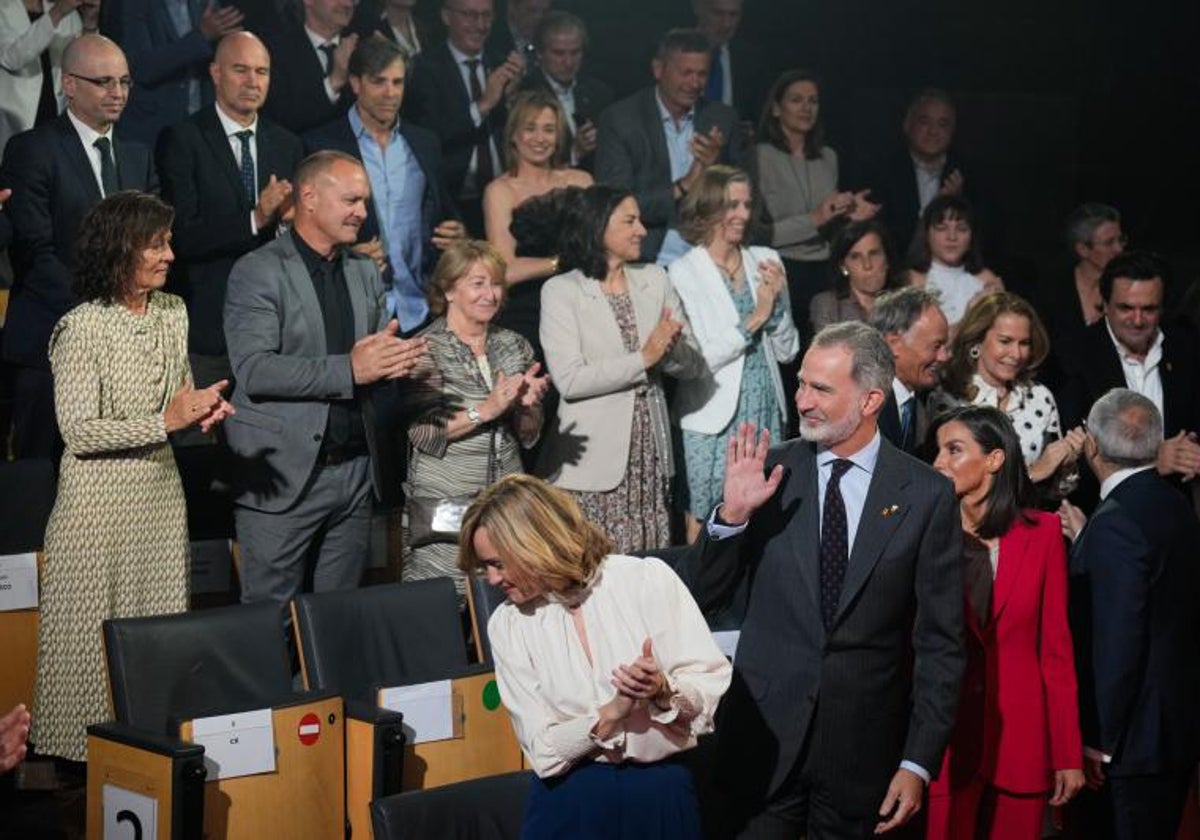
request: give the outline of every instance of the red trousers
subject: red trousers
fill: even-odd
[[[1030,794],[1013,793],[990,785],[977,775],[969,784],[952,788],[935,784],[930,790],[927,820],[926,840],[974,840],[981,837],[990,840],[1040,840],[1049,792]]]

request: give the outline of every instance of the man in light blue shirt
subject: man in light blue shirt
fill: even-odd
[[[398,118],[406,84],[406,64],[403,54],[394,43],[381,39],[366,39],[357,46],[349,61],[349,81],[357,101],[347,114],[305,136],[309,150],[338,149],[361,159],[371,185],[372,196],[367,219],[360,232],[358,249],[372,255],[382,266],[390,313],[397,318],[404,333],[412,333],[428,320],[427,283],[439,250],[465,234],[444,179],[439,144],[435,134]]]

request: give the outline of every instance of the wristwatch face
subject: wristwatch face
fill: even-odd
[[[481,418],[476,406],[472,406],[467,409],[467,417],[472,423],[477,424],[481,422]]]

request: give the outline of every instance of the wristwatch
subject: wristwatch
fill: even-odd
[[[473,405],[467,408],[467,419],[474,425],[479,425],[482,421],[477,405]]]

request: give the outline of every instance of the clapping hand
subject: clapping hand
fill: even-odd
[[[533,408],[541,403],[550,386],[550,378],[548,374],[538,375],[541,368],[541,362],[535,362],[523,375],[523,384],[520,399],[520,405],[525,408]]]
[[[726,523],[737,524],[747,522],[752,514],[774,494],[782,481],[783,465],[776,465],[769,475],[765,475],[766,458],[770,447],[770,431],[764,428],[756,437],[756,426],[750,423],[742,423],[730,438],[727,447],[725,476],[721,517]]]
[[[202,389],[196,389],[189,378],[171,399],[163,413],[164,426],[168,433],[179,431],[198,424],[202,432],[206,433],[218,423],[235,413],[233,407],[222,397],[221,392],[228,387],[228,380],[222,380]]]
[[[641,351],[645,369],[650,369],[660,362],[673,348],[683,328],[682,322],[674,320],[672,316],[672,310],[668,307],[664,307],[659,321],[648,337]]]
[[[865,221],[874,218],[881,208],[881,204],[869,201],[870,189],[865,189],[853,194],[853,201],[846,214],[851,221]]]
[[[1162,475],[1178,474],[1186,481],[1190,481],[1200,473],[1200,445],[1194,432],[1181,430],[1178,434],[1163,441],[1159,448],[1157,459],[1157,470]]]
[[[353,380],[356,385],[368,385],[383,379],[396,379],[410,375],[427,353],[427,340],[423,338],[402,339],[397,336],[399,325],[397,319],[391,319],[382,331],[366,335],[357,341],[351,351],[350,358]]]
[[[620,694],[638,701],[650,701],[660,697],[665,693],[667,682],[653,654],[651,638],[647,637],[643,642],[641,656],[626,665],[621,665],[612,671],[612,684]]]

